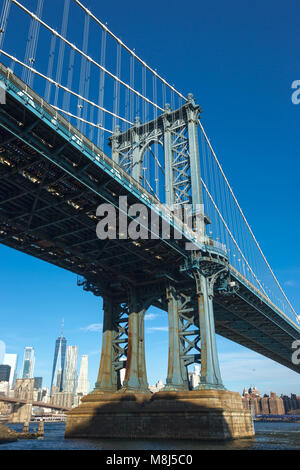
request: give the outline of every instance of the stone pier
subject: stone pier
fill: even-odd
[[[152,300],[136,289],[130,289],[130,298],[126,306],[112,295],[105,295],[102,350],[98,379],[94,391],[83,398],[80,406],[67,413],[65,437],[70,438],[115,438],[134,439],[139,438],[221,440],[253,437],[254,433],[251,413],[243,407],[242,398],[239,393],[227,391],[222,383],[216,346],[212,297],[217,276],[206,277],[197,270],[194,274],[195,284],[192,292],[181,292],[174,286],[169,284],[165,286],[165,304],[168,308],[169,330],[169,361],[166,385],[162,391],[152,394],[148,388],[145,360],[144,317],[146,311]],[[201,363],[200,384],[196,390],[189,390],[187,374],[187,366],[195,362]],[[123,386],[118,385],[118,372],[125,364],[126,370]]]

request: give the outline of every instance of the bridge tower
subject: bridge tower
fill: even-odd
[[[139,184],[143,185],[144,155],[154,143],[162,146],[164,156],[165,182],[164,202],[175,216],[188,208],[187,219],[203,245],[203,249],[191,244],[185,264],[179,268],[185,272],[190,282],[181,285],[165,273],[160,273],[160,278],[157,282],[151,279],[142,286],[124,282],[106,285],[104,278],[99,286],[90,286],[88,281],[83,281],[84,288],[102,296],[104,315],[101,357],[98,378],[93,392],[82,399],[80,407],[69,413],[66,428],[66,437],[127,437],[135,437],[194,438],[201,426],[202,438],[209,439],[253,436],[251,415],[244,409],[239,394],[226,391],[222,382],[217,351],[214,321],[213,298],[216,289],[230,293],[227,252],[216,251],[213,240],[206,235],[206,225],[211,222],[204,212],[198,141],[198,122],[200,110],[190,93],[186,103],[179,109],[173,110],[167,104],[163,114],[153,121],[142,124],[137,116],[134,126],[123,132],[118,126],[110,139],[113,161],[129,173]],[[158,302],[168,313],[169,345],[167,378],[163,391],[152,395],[148,387],[145,358],[144,319],[148,307]],[[188,366],[199,362],[201,370],[200,383],[197,389],[189,390]],[[120,385],[120,371],[122,367],[126,369],[124,384]],[[186,419],[191,423],[188,430]]]
[[[34,384],[34,378],[27,378],[23,379],[16,379],[16,385],[14,391],[14,397],[22,400],[26,403],[17,403],[13,405],[13,409],[12,413],[11,422],[16,423],[29,423],[31,419],[32,413],[32,407]]]
[[[139,118],[135,118],[135,125],[122,134],[118,128],[110,139],[112,151],[112,159],[136,179],[141,185],[143,180],[144,154],[154,143],[163,146],[165,175],[165,203],[173,212],[178,213],[188,207],[192,218],[192,226],[202,233],[203,240],[206,236],[205,227],[209,222],[209,218],[204,214],[198,138],[198,120],[201,112],[200,107],[196,105],[192,94],[189,94],[187,102],[179,109],[173,111],[167,103],[164,113],[155,120],[142,124]],[[168,308],[169,330],[169,358],[168,375],[166,381],[166,390],[188,390],[187,366],[195,362],[201,364],[201,382],[198,388],[224,389],[222,382],[218,360],[215,336],[213,306],[212,301],[214,284],[216,280],[216,266],[212,263],[210,271],[206,265],[205,273],[195,261],[200,258],[199,252],[191,252],[191,265],[193,264],[194,291],[187,293],[182,292],[176,286],[171,283],[167,285],[164,294]],[[187,341],[190,331],[185,332],[187,322],[198,328],[192,341]],[[190,349],[198,349],[198,354],[187,354]],[[186,318],[185,312],[188,307],[189,313]],[[140,359],[144,364],[144,354]],[[139,313],[143,319],[144,313]],[[221,272],[225,270],[222,265]]]

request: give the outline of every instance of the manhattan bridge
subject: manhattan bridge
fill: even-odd
[[[45,0],[4,0],[0,22],[0,80],[5,103],[0,105],[0,243],[75,273],[78,285],[103,299],[104,320],[99,375],[92,396],[99,397],[101,393],[148,393],[144,336],[144,319],[147,309],[152,305],[167,312],[169,329],[168,370],[164,392],[188,392],[188,367],[195,363],[200,363],[201,373],[199,391],[225,391],[220,372],[215,333],[257,352],[299,373],[300,365],[292,361],[293,346],[300,338],[299,318],[265,256],[241,208],[203,126],[200,107],[190,92],[186,97],[144,61],[78,0],[66,0],[56,3],[62,11],[53,11],[53,2]],[[119,205],[119,196],[126,196],[128,205],[141,203],[156,215],[156,237],[152,225],[146,217],[143,228],[148,236],[132,239],[124,235],[114,239],[99,239],[95,230],[100,219],[96,209],[103,203],[112,205],[119,213],[127,210]],[[192,228],[177,215],[186,204],[192,207]],[[199,206],[204,208],[203,230],[193,230]],[[161,229],[167,226],[171,235],[164,238]],[[124,383],[120,385],[120,371],[126,369]]]

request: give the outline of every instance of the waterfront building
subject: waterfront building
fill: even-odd
[[[289,397],[285,395],[281,395],[281,397],[283,401],[284,409],[286,414],[294,411],[299,410],[299,415],[300,413],[300,396],[298,396],[295,394],[291,394],[291,396]]]
[[[25,346],[24,351],[23,365],[21,378],[25,379],[26,378],[33,378],[35,359],[34,352],[34,348],[32,347],[26,347]]]
[[[242,398],[244,407],[251,410],[253,415],[257,415],[261,414],[266,415],[270,414],[273,415],[280,415],[285,414],[284,403],[283,399],[277,396],[275,392],[271,392],[269,397],[267,394],[261,397],[259,391],[254,387],[250,387],[247,392],[246,388],[243,391]]]

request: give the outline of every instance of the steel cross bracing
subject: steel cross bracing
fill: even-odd
[[[181,343],[181,347],[180,356],[182,361],[182,365],[186,367],[194,363],[200,363],[201,357],[199,322],[196,313],[195,303],[196,301],[195,296],[192,296],[181,294],[180,303],[178,308],[179,326],[179,332]],[[192,354],[191,351],[195,351]]]
[[[190,148],[195,140],[194,136],[197,131],[197,121],[200,111],[200,107],[195,105],[192,95],[189,95],[187,103],[177,110],[172,111],[169,105],[166,105],[164,113],[155,120],[142,124],[139,118],[135,118],[135,125],[122,133],[118,127],[109,139],[112,151],[112,159],[141,184],[143,184],[143,177],[144,157],[146,152],[155,143],[163,147],[165,159],[164,163],[165,183],[165,201],[168,206],[174,206],[186,203],[202,203],[201,190],[200,171],[196,163],[198,154],[191,155]],[[193,179],[194,184],[192,189],[192,183],[191,166],[194,171]]]
[[[107,331],[115,331],[117,340],[109,349],[113,354],[114,374],[123,365],[128,352],[126,318],[132,307],[128,299],[128,286],[135,286],[142,290],[152,305],[168,310],[166,291],[171,283],[174,287],[178,297],[195,295],[194,270],[210,275],[204,271],[214,264],[216,271],[226,267],[226,275],[215,283],[213,289],[207,285],[200,287],[197,299],[201,307],[201,293],[203,289],[207,291],[207,298],[214,309],[216,332],[265,355],[299,372],[299,366],[292,364],[290,358],[292,341],[300,338],[299,328],[247,280],[229,264],[226,255],[214,242],[199,244],[193,260],[185,249],[185,241],[199,242],[189,237],[187,232],[182,240],[111,240],[99,240],[96,235],[96,208],[102,202],[110,202],[117,207],[118,195],[127,195],[129,204],[143,201],[150,209],[159,203],[114,161],[107,156],[74,128],[30,89],[25,89],[25,85],[3,66],[0,71],[7,84],[7,104],[0,107],[0,234],[2,243],[83,276],[84,288],[104,297],[103,284],[104,280],[125,308],[120,322]],[[193,360],[199,361],[199,344],[197,330],[205,327],[206,318],[202,315],[203,327],[199,321],[199,306],[194,306],[192,317],[182,310],[179,301],[175,318],[178,323],[178,347],[172,352],[181,369],[182,380],[186,382],[185,366]],[[194,120],[197,116],[196,111],[192,119],[187,119],[189,142],[188,158],[192,169],[193,139]],[[145,307],[136,305],[137,313],[130,326],[143,335],[142,323]],[[192,179],[198,173],[191,171],[191,194],[201,200],[196,181]],[[145,377],[131,377],[127,380],[131,383],[145,383]],[[167,217],[162,208],[159,216],[175,226],[176,221]],[[188,104],[185,109],[193,108],[193,104]],[[229,287],[235,282],[235,289]],[[124,343],[118,342],[123,337]],[[175,189],[171,194],[175,197]]]

